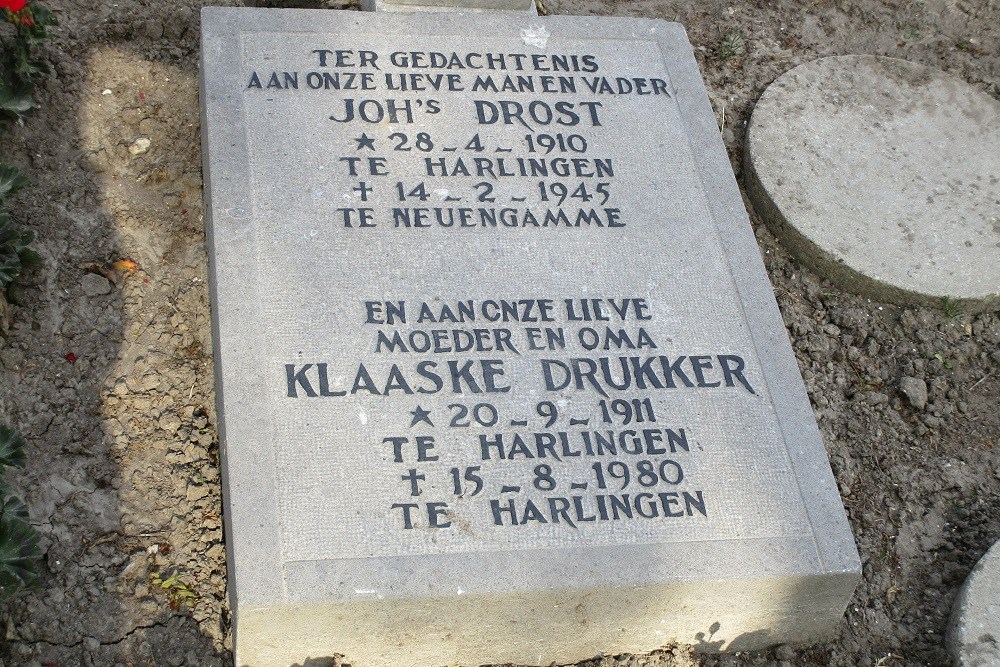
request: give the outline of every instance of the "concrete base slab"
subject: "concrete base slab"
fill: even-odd
[[[948,648],[956,667],[988,667],[1000,665],[1000,541],[981,559],[967,579],[956,601],[947,637]]]
[[[366,600],[337,605],[319,603],[248,610],[240,619],[240,631],[254,638],[252,647],[243,653],[253,659],[240,665],[290,666],[292,659],[331,657],[331,645],[354,667],[415,667],[494,664],[535,665],[570,665],[604,654],[651,652],[680,639],[703,652],[751,650],[786,643],[808,643],[832,639],[830,596],[856,584],[856,577],[843,575],[827,580],[812,577],[751,580],[675,581],[666,585],[592,589],[576,592],[558,589],[392,600]],[[698,621],[706,612],[714,614],[710,623]],[[743,631],[733,636],[726,630],[739,626]]]
[[[1000,305],[1000,106],[988,95],[941,72],[901,60],[875,56],[837,56],[809,62],[779,77],[765,92],[754,111],[748,131],[745,184],[755,208],[798,258],[849,290],[891,302],[942,306],[949,302],[968,311],[988,310]]]

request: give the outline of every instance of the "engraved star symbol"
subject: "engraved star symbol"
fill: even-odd
[[[423,421],[433,427],[434,425],[429,416],[429,410],[425,410],[418,405],[415,410],[410,412],[413,417],[411,423],[411,428],[419,422]]]
[[[374,141],[374,137],[370,137],[364,132],[360,137],[354,140],[358,143],[357,150],[361,150],[363,148],[368,148],[375,151]]]

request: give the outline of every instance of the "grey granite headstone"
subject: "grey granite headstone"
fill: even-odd
[[[651,20],[523,17],[486,14],[411,15],[207,8],[203,12],[203,105],[218,388],[237,664],[271,667],[342,653],[353,666],[574,662],[603,652],[644,652],[676,640],[714,651],[827,637],[841,616],[858,578],[858,557],[816,425],[686,36],[680,25]]]

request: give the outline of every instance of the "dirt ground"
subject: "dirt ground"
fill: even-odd
[[[14,291],[13,327],[0,339],[0,413],[28,440],[28,470],[12,477],[42,536],[42,587],[0,608],[0,656],[5,666],[228,665],[231,661],[213,388],[206,250],[204,246],[198,92],[199,5],[196,0],[48,0],[61,23],[44,51],[55,72],[38,93],[41,109],[29,122],[0,136],[0,160],[18,166],[34,183],[11,207],[16,222],[36,231],[42,262]],[[947,666],[943,636],[957,588],[1000,531],[1000,313],[971,315],[879,304],[839,290],[800,265],[751,215],[861,552],[865,574],[833,642],[810,647],[781,647],[757,653],[694,656],[680,648],[641,658],[605,657],[586,663],[589,667],[722,665]],[[550,13],[652,17],[683,22],[696,51],[738,175],[747,116],[769,81],[800,63],[825,55],[864,53],[889,55],[942,69],[1000,98],[1000,2],[989,0],[545,0]],[[108,263],[128,256],[141,267],[117,286],[79,267],[89,262]],[[193,605],[183,604],[181,587],[152,591],[149,574],[177,574],[197,598]],[[338,7],[349,3],[297,2],[285,6]]]

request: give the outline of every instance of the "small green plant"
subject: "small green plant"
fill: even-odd
[[[951,319],[955,319],[962,314],[962,309],[959,303],[955,300],[946,296],[941,298],[941,307],[945,314]]]
[[[0,289],[5,290],[21,273],[24,267],[37,263],[39,259],[37,254],[29,247],[35,238],[33,232],[17,228],[10,219],[4,205],[7,198],[18,192],[30,183],[16,168],[0,164]]]
[[[7,426],[0,426],[0,602],[22,589],[37,583],[36,563],[41,554],[38,545],[38,534],[30,524],[26,506],[20,499],[10,494],[10,488],[3,477],[7,467],[21,468],[25,467],[24,438],[16,431]]]
[[[35,57],[34,50],[46,39],[48,27],[56,24],[56,19],[50,11],[39,2],[23,0],[0,0],[0,16],[5,15],[8,25],[0,38],[0,117],[20,122],[29,111],[36,106],[33,95],[36,83],[50,72],[45,62]]]
[[[944,369],[953,369],[954,367],[953,363],[945,359],[941,353],[934,353],[933,358],[943,365]]]
[[[169,578],[163,579],[161,573],[154,573],[150,574],[150,579],[151,585],[160,589],[165,592],[168,597],[170,608],[177,610],[184,606],[193,606],[199,597],[194,591],[190,589],[186,583],[181,580],[175,569]]]
[[[974,42],[972,40],[963,38],[956,42],[955,46],[958,50],[968,52],[974,55],[979,56],[985,55],[987,53]]]
[[[723,37],[717,48],[717,55],[720,60],[724,62],[728,61],[743,54],[745,50],[745,39],[741,32],[730,32]]]

